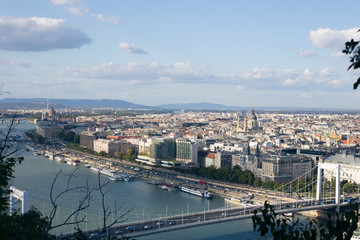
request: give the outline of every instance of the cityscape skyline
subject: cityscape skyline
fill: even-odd
[[[252,107],[256,106],[275,107],[360,108],[359,93],[351,88],[358,76],[358,71],[347,71],[350,57],[340,54],[346,42],[352,38],[359,39],[358,24],[353,21],[359,3],[351,0],[348,6],[334,1],[306,2],[290,2],[282,1],[275,4],[263,1],[249,2],[228,1],[224,3],[215,1],[178,2],[156,1],[108,1],[104,3],[79,0],[39,0],[27,6],[21,0],[2,0],[0,12],[0,82],[4,84],[2,91],[10,91],[3,97],[26,98],[117,99],[152,106],[168,103],[210,102],[231,106]]]

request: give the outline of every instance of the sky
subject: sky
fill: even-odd
[[[163,104],[208,102],[241,107],[299,107],[360,109],[360,90],[353,90],[353,84],[360,75],[360,71],[348,70],[349,56],[342,54],[345,42],[351,39],[360,40],[358,13],[360,1],[343,1],[241,0],[125,0],[0,0],[0,82],[4,98],[116,99],[152,106]]]

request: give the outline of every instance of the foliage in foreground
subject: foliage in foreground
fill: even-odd
[[[359,219],[359,208],[357,203],[349,205],[342,214],[335,213],[333,214],[328,213],[328,219],[326,224],[319,224],[315,219],[309,220],[304,223],[299,221],[299,219],[293,220],[287,218],[282,215],[275,212],[272,206],[265,202],[264,207],[260,210],[255,210],[252,218],[254,231],[260,232],[261,237],[267,238],[271,234],[274,240],[350,240],[355,230],[356,230]]]
[[[42,215],[38,210],[34,208],[30,208],[28,212],[24,214],[17,212],[11,215],[5,214],[0,214],[0,239],[4,239],[8,240],[13,239],[40,239],[44,240],[51,239],[55,239],[55,237],[47,233],[46,228],[47,230],[48,224],[48,219],[42,216]]]
[[[350,55],[350,65],[348,68],[348,70],[352,69],[355,70],[360,68],[360,50],[359,41],[354,41],[354,39],[351,39],[351,40],[345,43],[345,48],[343,51],[343,53]],[[354,82],[353,88],[356,89],[360,83],[360,79],[359,77],[355,83]]]

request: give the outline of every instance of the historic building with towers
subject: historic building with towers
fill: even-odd
[[[42,114],[42,119],[36,122],[36,132],[47,140],[54,139],[58,139],[60,131],[61,133],[63,129],[63,124],[60,123],[57,114],[52,106],[51,110],[47,112]]]
[[[255,113],[254,109],[252,109],[251,112],[246,115],[244,121],[243,128],[243,132],[252,132],[260,130],[258,123],[256,114]]]

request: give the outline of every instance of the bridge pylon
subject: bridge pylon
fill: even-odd
[[[15,203],[17,200],[17,199],[21,200],[22,204],[22,214],[26,213],[28,210],[28,194],[26,191],[22,191],[12,186],[10,188],[11,191],[10,196],[10,215],[12,215],[14,213],[15,209]]]
[[[323,163],[319,162],[318,165],[317,183],[316,196],[316,200],[319,201],[321,200],[322,185],[322,181],[324,173],[324,169],[329,170],[334,170],[334,165],[332,164]],[[336,167],[335,175],[336,179],[335,190],[335,203],[338,204],[340,203],[340,165],[339,163]]]

